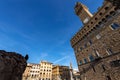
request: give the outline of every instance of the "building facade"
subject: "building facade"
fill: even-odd
[[[40,76],[39,74],[40,80],[52,80],[52,63],[45,61],[41,61],[40,64]]]
[[[31,80],[39,80],[40,76],[39,77],[40,69],[40,64],[28,64],[32,66],[32,67],[30,71],[30,76]]]
[[[72,80],[80,80],[80,74],[78,70],[73,70],[74,79]]]
[[[71,40],[71,44],[74,50],[78,66],[80,72],[80,76],[81,80],[119,80],[120,78],[120,9],[109,2],[108,1],[104,1],[103,5],[101,6],[95,14],[91,14],[86,6],[81,3],[77,2],[76,6],[75,7],[75,11],[77,15],[80,19],[82,21],[83,25],[82,29],[78,31],[75,35]]]
[[[66,66],[54,65],[52,69],[52,80],[70,80],[70,75],[69,66]]]
[[[40,75],[40,64],[28,63],[25,71],[23,75],[23,79],[21,80],[39,80],[40,78],[39,73]]]
[[[120,7],[120,1],[118,0],[105,0],[111,2],[113,5],[118,7],[119,9]]]
[[[45,61],[41,61],[40,64],[28,63],[26,69],[23,74],[22,80],[52,80],[52,63]]]
[[[30,71],[32,67],[32,65],[28,64],[27,65],[27,66],[23,74],[22,79],[23,80],[29,80],[31,75],[30,76]]]

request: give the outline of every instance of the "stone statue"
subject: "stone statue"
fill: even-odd
[[[0,80],[22,80],[22,75],[27,65],[27,63],[28,55],[25,56],[27,57],[24,57],[21,55],[17,53],[13,52],[7,52],[3,50],[0,50]]]

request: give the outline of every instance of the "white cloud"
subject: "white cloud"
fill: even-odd
[[[58,63],[68,58],[70,56],[66,56],[64,57],[63,57],[55,61],[54,63]]]
[[[56,65],[56,63],[61,65],[70,66],[70,63],[72,63],[73,69],[77,69],[75,70],[79,69],[77,67],[77,63],[76,62],[74,53],[71,51],[68,51],[59,53],[62,57],[63,55],[63,57],[59,59],[54,62]]]
[[[43,59],[47,57],[49,55],[46,53],[41,53],[40,56],[41,59]]]

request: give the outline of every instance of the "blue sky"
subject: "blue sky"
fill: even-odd
[[[0,49],[3,50],[17,52],[23,55],[27,54],[29,55],[29,59],[28,62],[34,63],[38,63],[42,60],[46,60],[55,64],[65,65],[69,65],[70,62],[72,62],[74,68],[78,68],[77,67],[75,56],[70,44],[70,40],[75,33],[81,28],[82,24],[78,17],[75,15],[74,11],[74,7],[76,2],[79,1],[88,6],[91,12],[93,13],[97,11],[97,8],[101,6],[103,1],[104,0],[0,0]]]

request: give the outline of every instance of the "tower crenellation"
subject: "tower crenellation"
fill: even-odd
[[[86,24],[90,19],[90,17],[91,19],[93,15],[91,14],[87,6],[86,6],[79,2],[77,2],[75,6],[75,12],[78,17],[79,15],[79,17],[83,24]]]
[[[83,27],[75,34],[71,40],[71,44],[74,50],[78,66],[80,72],[80,76],[81,80],[119,80],[120,78],[120,8],[105,0],[104,3],[99,9],[92,17],[92,15],[89,11],[87,7],[81,3],[77,2],[77,3],[75,6],[75,11],[77,16],[79,16],[79,17],[83,23]],[[94,75],[95,73],[95,77]]]

